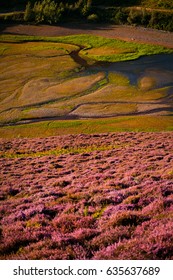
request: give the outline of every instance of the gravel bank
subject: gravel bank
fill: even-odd
[[[0,29],[2,34],[22,34],[27,35],[50,36],[63,36],[79,34],[91,34],[103,36],[110,38],[116,38],[129,41],[133,41],[137,42],[148,43],[165,46],[166,47],[173,48],[173,33],[169,32],[151,29],[141,27],[127,26],[95,24],[84,24],[75,23],[71,24],[64,24],[59,26],[35,25],[27,25],[23,24],[17,25],[5,25],[1,24]]]

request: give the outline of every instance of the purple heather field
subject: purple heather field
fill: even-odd
[[[51,137],[42,139],[18,139],[8,140],[0,139],[0,214],[1,218],[0,235],[0,259],[58,259],[68,260],[77,259],[83,260],[88,259],[92,260],[109,259],[152,259],[173,259],[173,132],[146,133],[124,132],[122,133],[112,133],[88,135],[82,134]]]

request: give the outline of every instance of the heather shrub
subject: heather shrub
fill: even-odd
[[[140,235],[137,237],[133,237],[125,242],[120,242],[103,249],[99,251],[94,255],[93,259],[117,259],[130,260],[128,259],[135,260],[143,260],[150,259],[155,260],[160,259],[171,259],[173,258],[172,251],[172,240],[172,236],[170,232],[169,233],[164,231],[165,232],[158,233],[158,227],[156,227],[156,231],[151,234],[147,237],[141,228],[139,227],[140,231]]]
[[[70,183],[70,181],[64,180],[62,181],[57,182],[57,185],[63,188],[69,185]]]
[[[163,202],[164,209],[167,209],[172,208],[173,210],[173,195],[170,195],[170,196],[164,199]]]
[[[64,215],[59,217],[55,217],[53,221],[52,222],[54,227],[58,230],[63,233],[68,233],[73,231],[76,227],[76,223],[80,218],[81,217],[71,214],[64,214]]]
[[[102,219],[104,222],[104,220],[108,220],[111,216],[112,217],[119,212],[131,211],[136,210],[133,204],[122,204],[124,203],[117,205],[111,205],[107,207],[104,211],[100,220],[101,223]]]
[[[132,195],[128,197],[122,202],[125,204],[138,204],[138,203],[140,199],[140,195]]]
[[[74,237],[70,234],[65,234],[61,233],[58,231],[53,231],[51,234],[51,240],[50,240],[48,245],[50,246],[48,247],[52,249],[57,248],[62,248],[60,249],[64,248],[64,250],[66,246],[71,244],[75,244],[76,242],[75,237]]]
[[[145,207],[150,204],[154,201],[155,201],[156,198],[160,198],[160,194],[158,188],[154,186],[152,186],[154,187],[146,191],[143,194],[140,198],[138,202],[138,206],[143,208],[144,207]],[[152,191],[154,190],[155,192]]]
[[[129,239],[131,236],[133,231],[131,227],[129,226],[120,226],[118,227],[107,229],[99,235],[93,238],[91,242],[90,241],[91,246],[94,250],[98,250],[119,242],[123,240],[124,239]]]
[[[172,177],[167,175],[172,165],[172,133],[142,133],[121,133],[86,135],[71,135],[39,139],[26,139],[0,140],[0,148],[5,156],[0,159],[1,166],[0,173],[2,177],[0,193],[2,198],[0,206],[1,227],[0,228],[1,249],[0,259],[108,259],[172,259],[173,240],[172,235],[173,202],[172,183]],[[91,144],[95,146],[109,145],[109,150],[97,151],[86,153],[82,152],[58,155],[37,156],[37,151],[52,151],[55,147],[72,146],[74,150],[83,147],[87,149]],[[27,154],[30,149],[34,153],[34,157]],[[11,157],[17,150],[17,157]],[[119,148],[110,148],[116,144]],[[25,157],[20,151],[26,152]]]
[[[172,234],[172,229],[173,223],[171,218],[167,218],[169,219],[162,220],[162,223],[159,222],[159,220],[153,220],[153,223],[145,222],[141,227],[137,227],[135,232],[134,234],[137,238],[141,238],[143,241],[138,245],[141,250],[143,250],[150,255],[152,259],[166,259],[164,258],[170,259],[173,257],[172,252],[173,247],[172,244],[173,239]],[[143,235],[140,234],[143,232]]]
[[[93,196],[90,200],[91,205],[98,205],[98,204],[103,206],[105,207],[110,204],[118,204],[122,202],[124,198],[124,195],[123,194],[119,192],[113,191],[112,193],[110,192],[106,195],[102,196],[104,195],[98,194]]]
[[[78,243],[79,242],[83,244],[86,244],[87,241],[91,239],[92,239],[99,234],[99,231],[95,229],[84,228],[80,228],[76,230],[72,233],[72,235]]]
[[[143,214],[149,216],[147,217],[152,217],[157,214],[161,213],[165,210],[164,209],[163,199],[159,198],[160,199],[153,200],[153,202],[152,202],[146,206],[142,208],[142,212]]]
[[[120,243],[116,243],[114,244],[113,244],[107,247],[100,250],[96,251],[92,259],[97,260],[111,260],[118,259],[118,257],[116,257],[115,258],[114,253],[119,247],[119,250],[123,250],[124,248],[124,246],[119,244],[122,244]]]
[[[84,260],[88,259],[89,255],[88,257],[88,252],[86,251],[84,246],[79,245],[75,245],[67,247],[68,256],[69,257],[65,259],[74,260],[78,260],[76,259]]]
[[[85,228],[93,228],[95,222],[94,218],[90,217],[81,217],[77,215],[73,214],[64,214],[59,217],[55,217],[53,221],[52,222],[55,228],[61,232],[64,233],[68,233],[72,232],[76,229]]]
[[[3,230],[2,235],[3,236],[1,240],[0,251],[0,255],[2,256],[6,254],[13,253],[11,252],[15,253],[21,248],[27,246],[29,243],[34,242],[41,236],[38,236],[34,235],[29,231],[24,229],[24,227],[19,223],[17,223],[13,226],[9,226],[11,227],[6,226]]]
[[[163,178],[170,179],[170,180],[173,179],[173,169],[169,169],[171,170],[167,170],[165,174],[161,176],[163,176]],[[172,192],[173,194],[173,191]]]
[[[115,214],[112,215],[109,219],[110,220],[105,221],[104,228],[106,227],[109,228],[119,226],[136,226],[146,220],[148,218],[135,211],[120,211]]]
[[[29,259],[36,260],[53,260],[68,259],[68,255],[64,248],[52,247],[52,241],[48,239],[37,242],[33,243],[32,243],[28,246],[27,246],[20,252],[18,254],[16,258],[16,259],[31,260]],[[10,258],[13,259],[13,257]]]
[[[96,221],[95,220],[94,218],[90,216],[85,216],[87,217],[81,217],[80,220],[79,219],[76,223],[76,228],[94,228],[95,226]]]

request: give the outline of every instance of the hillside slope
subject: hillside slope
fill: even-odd
[[[1,230],[0,259],[155,259],[173,259],[173,237],[172,233],[173,221],[173,148],[172,133],[116,133],[118,134],[71,135],[47,138],[28,139],[0,140],[1,152],[1,181],[0,196]]]

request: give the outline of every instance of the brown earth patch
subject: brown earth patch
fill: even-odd
[[[18,25],[2,24],[0,25],[0,29],[2,34],[17,34],[41,36],[65,36],[79,34],[83,34],[98,35],[110,38],[115,38],[124,40],[128,41],[132,41],[144,43],[148,43],[157,45],[161,45],[166,47],[173,48],[173,33],[169,32],[151,29],[146,28],[142,27],[126,26],[99,24],[92,24],[76,23],[71,24],[62,24],[58,26],[37,25],[28,25],[22,24]]]

